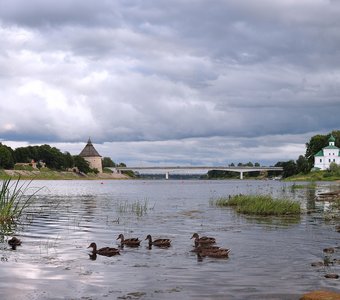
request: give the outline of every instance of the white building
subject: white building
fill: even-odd
[[[321,150],[319,152],[315,154],[314,159],[314,168],[325,170],[329,168],[330,164],[334,162],[335,163],[339,165],[340,165],[340,153],[339,148],[335,146],[335,139],[332,134],[328,140],[329,144],[329,145]]]

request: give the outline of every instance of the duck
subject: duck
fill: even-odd
[[[123,234],[119,234],[118,238],[116,240],[120,239],[121,241],[121,246],[125,246],[124,245],[131,247],[136,247],[140,246],[140,242],[142,242],[137,238],[133,238],[125,239]]]
[[[325,278],[334,279],[338,279],[340,276],[338,274],[332,273],[328,273],[330,274],[325,274],[324,276]]]
[[[92,242],[89,246],[88,248],[92,248],[92,253],[104,256],[111,257],[116,255],[120,255],[120,253],[118,249],[109,247],[105,247],[103,248],[97,249],[97,247],[96,243]]]
[[[200,236],[196,233],[195,232],[191,238],[192,240],[194,237],[195,241],[195,245],[196,247],[200,245],[207,245],[216,243],[216,239],[212,237],[208,237],[206,236],[198,237]]]
[[[204,250],[200,252],[197,253],[203,257],[208,256],[208,257],[217,258],[227,258],[229,257],[230,249],[221,248],[217,249],[210,249]]]
[[[332,254],[336,251],[335,250],[334,248],[327,248],[323,249],[323,252],[327,254]]]
[[[16,247],[21,245],[21,240],[16,237],[12,237],[9,241],[8,239],[8,243],[12,248],[14,251],[16,248]]]
[[[219,246],[215,246],[210,244],[206,245],[199,245],[195,247],[194,248],[191,252],[200,253],[200,252],[209,251],[209,250],[214,251],[220,249],[220,247]]]
[[[157,239],[153,241],[152,242],[152,238],[150,234],[148,235],[147,236],[145,240],[149,240],[149,247],[153,246],[152,245],[160,247],[170,247],[171,245],[171,240],[169,239]]]

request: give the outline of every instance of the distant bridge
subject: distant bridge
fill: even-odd
[[[272,171],[283,171],[283,167],[263,167],[231,166],[226,167],[224,166],[158,166],[140,167],[118,167],[110,168],[113,172],[117,173],[121,173],[121,171],[156,171],[156,173],[165,173],[165,179],[169,179],[169,172],[175,173],[177,171],[191,170],[194,171],[207,171],[218,170],[236,172],[240,173],[240,179],[243,180],[243,173],[251,172]]]

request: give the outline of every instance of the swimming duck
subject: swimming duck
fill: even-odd
[[[111,256],[120,255],[119,250],[115,248],[106,247],[102,248],[101,248],[97,250],[97,246],[96,243],[92,242],[88,248],[92,248],[93,249],[92,252],[93,254],[97,254],[99,255],[111,257]]]
[[[198,237],[200,236],[196,233],[194,233],[192,237],[191,238],[191,239],[195,238],[195,245],[196,247],[200,245],[205,245],[212,244],[216,243],[216,239],[212,237],[208,237],[206,236]]]
[[[210,249],[204,250],[200,252],[197,253],[203,257],[208,256],[208,257],[217,258],[227,258],[229,257],[230,249],[218,248],[220,249]]]
[[[16,248],[16,247],[21,245],[21,240],[15,237],[12,237],[9,241],[8,239],[8,243],[12,248],[14,251]]]
[[[171,240],[169,239],[157,239],[153,241],[152,242],[152,238],[151,235],[147,235],[146,239],[144,240],[149,240],[149,247],[153,246],[152,245],[160,247],[167,247],[171,246]]]
[[[117,237],[117,241],[119,238],[121,241],[121,246],[125,246],[124,245],[132,247],[136,247],[140,246],[140,242],[142,242],[137,238],[133,238],[125,239],[123,234],[119,234],[118,239]]]
[[[338,279],[339,277],[339,275],[334,273],[328,273],[330,274],[325,274],[324,276],[325,278],[334,279]]]
[[[327,248],[323,249],[323,252],[327,254],[332,254],[336,251],[335,250],[334,248]]]
[[[209,244],[206,245],[199,245],[195,247],[194,248],[194,249],[190,251],[193,252],[198,253],[211,250],[212,251],[213,251],[221,248],[218,246],[216,246]]]

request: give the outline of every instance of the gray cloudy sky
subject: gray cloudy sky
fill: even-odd
[[[250,161],[271,164],[281,160],[295,159],[305,151],[304,143],[317,133],[324,134],[340,127],[340,1],[336,0],[147,0],[0,0],[0,141],[12,147],[46,143],[73,154],[78,154],[90,136],[100,154],[129,165],[180,164],[224,164]]]

